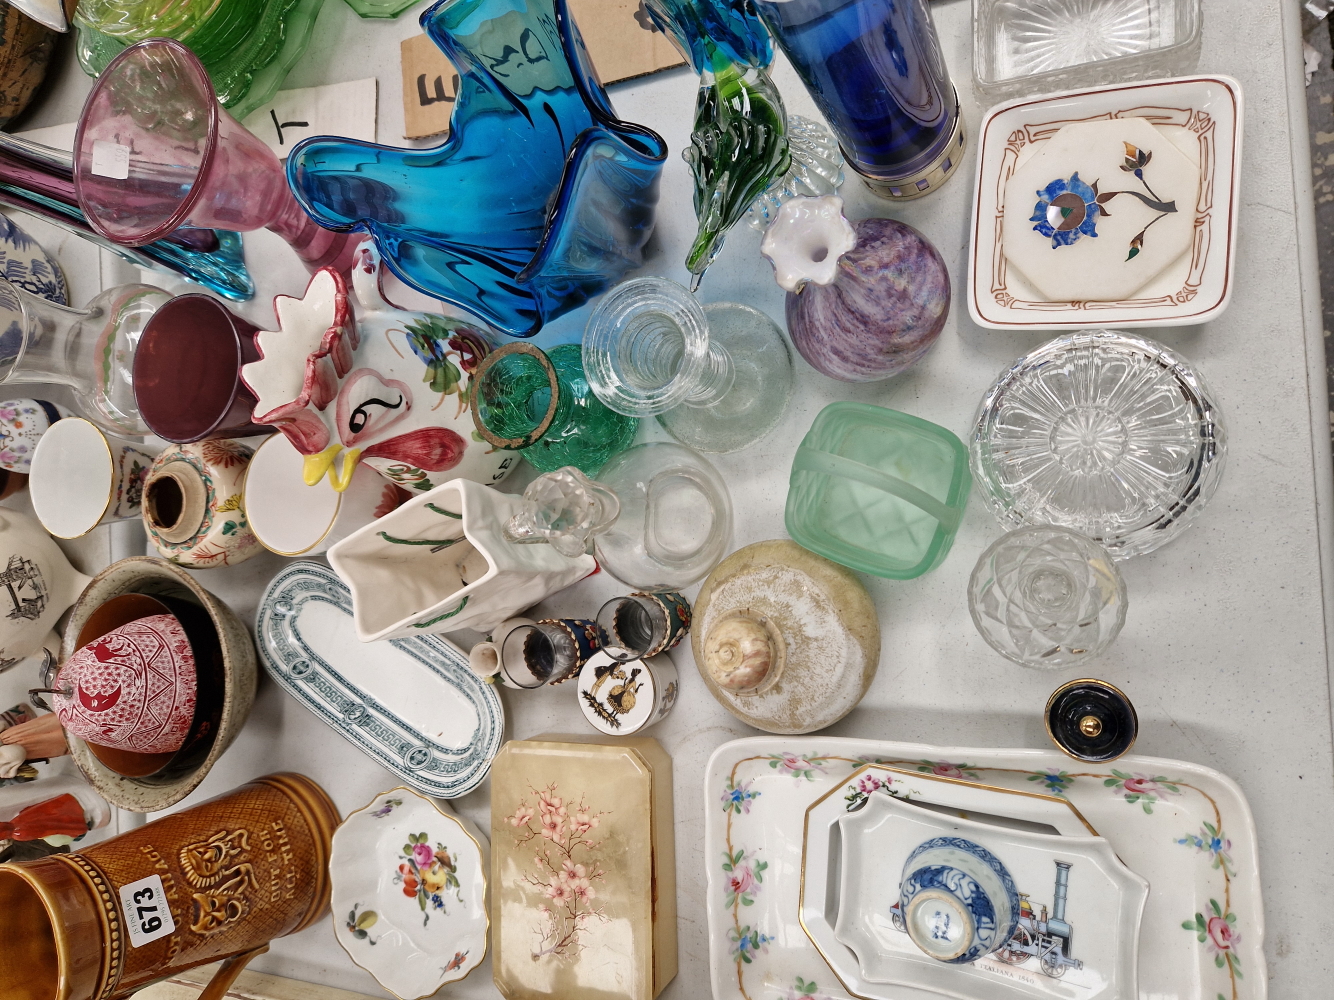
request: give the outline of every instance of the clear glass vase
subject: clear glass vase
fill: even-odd
[[[767,316],[745,305],[719,302],[703,308],[688,289],[663,277],[646,277],[622,283],[605,296],[590,318],[583,342],[583,365],[593,391],[609,408],[631,416],[656,416],[661,424],[681,442],[700,451],[718,453],[734,452],[759,440],[779,422],[790,396],[794,378],[791,356],[780,330]]]
[[[135,401],[132,373],[137,346],[144,330],[158,309],[172,298],[166,291],[149,285],[129,284],[108,289],[94,298],[84,310],[69,309],[35,296],[0,279],[0,366],[0,383],[37,382],[63,384],[73,390],[84,416],[112,434],[139,436],[148,433]]]

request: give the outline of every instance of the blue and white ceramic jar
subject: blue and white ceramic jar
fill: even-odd
[[[1014,933],[1019,917],[1019,896],[1014,881],[1004,864],[984,846],[960,837],[937,837],[919,844],[905,862],[900,887],[900,911],[910,938],[928,956],[950,964],[968,964],[1000,948]]]

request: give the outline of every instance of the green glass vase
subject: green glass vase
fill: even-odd
[[[220,102],[238,121],[273,98],[293,64],[304,54],[323,0],[80,0],[73,19],[79,28],[77,52],[80,64],[89,75],[96,76],[127,46],[151,37],[170,37],[187,45],[206,67]]]
[[[520,451],[537,470],[548,473],[570,465],[592,478],[612,456],[630,447],[639,420],[611,410],[594,395],[583,370],[581,345],[568,343],[553,348],[549,354],[529,343],[514,342],[488,354],[472,376],[472,412],[478,433],[495,447]]]

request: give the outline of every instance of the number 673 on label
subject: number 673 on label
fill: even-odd
[[[165,895],[161,879],[158,875],[152,875],[119,888],[119,895],[123,914],[132,947],[138,948],[175,932],[175,925]]]

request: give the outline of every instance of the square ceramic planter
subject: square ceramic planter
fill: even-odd
[[[980,128],[967,302],[973,321],[989,329],[1071,330],[1092,327],[1159,327],[1202,324],[1219,316],[1228,304],[1234,284],[1243,103],[1239,82],[1226,76],[1200,76],[1133,84],[1113,85],[1002,104],[988,111]],[[1008,181],[1067,124],[1131,118],[1143,118],[1198,167],[1198,187],[1192,206],[1194,234],[1188,250],[1127,299],[1101,301],[1053,301],[1044,297],[1006,260],[1004,232],[1007,212],[1022,212],[1026,220],[1034,211],[1035,198],[1026,197],[1021,205],[1006,205]],[[1108,187],[1116,177],[1101,178]]]

